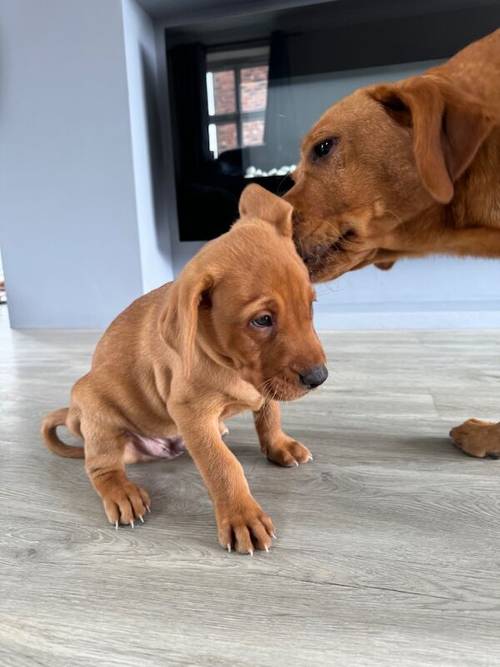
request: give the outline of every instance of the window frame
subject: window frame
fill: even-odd
[[[263,120],[265,130],[265,120],[267,105],[267,99],[265,109],[257,111],[243,111],[241,107],[241,70],[264,66],[268,68],[267,85],[267,90],[269,85],[269,60],[265,56],[260,55],[241,58],[222,60],[212,64],[207,62],[206,73],[214,74],[220,72],[234,71],[235,95],[235,111],[229,113],[208,115],[209,126],[213,124],[217,128],[218,125],[234,123],[236,126],[237,145],[235,149],[225,149],[232,150],[247,147],[243,145],[243,126],[244,122],[256,120]],[[249,144],[249,146],[264,145],[263,144]]]

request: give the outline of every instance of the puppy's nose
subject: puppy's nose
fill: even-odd
[[[319,365],[314,367],[310,368],[299,373],[301,383],[308,387],[312,389],[317,387],[324,383],[328,376],[328,371],[325,365]]]

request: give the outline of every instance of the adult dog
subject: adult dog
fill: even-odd
[[[462,50],[446,63],[417,76],[396,83],[363,88],[330,107],[304,138],[300,163],[293,176],[295,184],[285,197],[294,207],[295,235],[296,243],[314,281],[331,280],[347,272],[373,263],[386,270],[400,257],[412,257],[435,253],[461,256],[500,257],[500,29]],[[464,452],[479,457],[500,455],[500,424],[470,420],[451,431],[452,438]]]

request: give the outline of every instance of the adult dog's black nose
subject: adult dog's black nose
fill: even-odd
[[[325,365],[319,365],[314,367],[310,368],[299,373],[301,383],[311,389],[315,388],[319,386],[324,383],[328,376],[328,371]]]

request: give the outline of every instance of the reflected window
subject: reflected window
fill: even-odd
[[[261,146],[264,142],[265,120],[268,86],[268,48],[262,47],[253,49],[228,51],[217,51],[207,54],[207,67],[206,78],[207,92],[209,149],[215,159],[225,151],[250,146]]]

